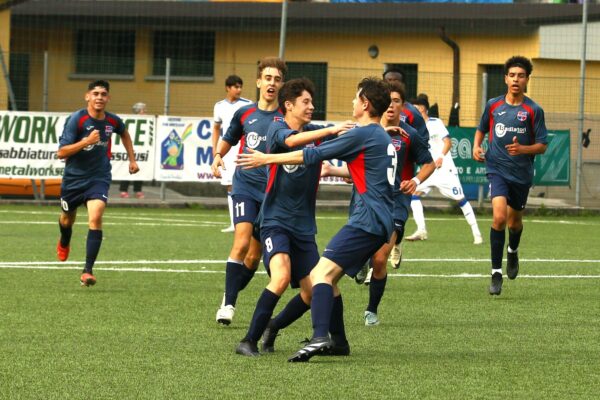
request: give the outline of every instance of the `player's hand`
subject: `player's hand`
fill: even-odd
[[[405,130],[398,126],[389,126],[384,128],[388,134],[393,135],[399,135],[405,138],[409,138],[409,135]]]
[[[509,154],[509,155],[513,156],[521,154],[521,145],[518,141],[517,137],[515,136],[514,135],[512,143],[505,146]]]
[[[258,150],[248,149],[249,153],[242,153],[238,154],[238,157],[235,163],[240,166],[244,169],[250,169],[259,167],[268,164],[266,160],[266,155]]]
[[[400,190],[405,194],[412,194],[416,191],[417,185],[415,181],[411,179],[412,180],[405,180],[400,183]]]
[[[435,164],[436,169],[442,168],[441,167],[443,163],[443,157],[438,157],[440,158],[436,159]]]
[[[484,162],[485,160],[485,154],[482,148],[479,146],[474,145],[473,150],[473,159],[478,162]]]
[[[217,178],[221,178],[221,173],[220,168],[225,169],[225,165],[219,153],[214,156],[213,164],[212,162],[211,168],[213,175]]]
[[[87,145],[93,145],[99,142],[100,140],[100,133],[98,129],[94,130],[85,138]]]
[[[140,171],[138,164],[135,160],[131,160],[129,163],[129,172],[130,174],[134,174]]]
[[[337,134],[338,136],[343,134],[349,130],[354,128],[355,126],[356,128],[356,123],[350,120],[347,120],[339,124],[332,126],[332,132],[333,134]]]

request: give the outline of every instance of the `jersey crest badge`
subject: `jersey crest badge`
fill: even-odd
[[[528,112],[526,111],[518,111],[517,115],[517,119],[522,122],[526,120],[528,115]]]

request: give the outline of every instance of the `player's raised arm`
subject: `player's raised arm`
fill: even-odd
[[[258,167],[270,164],[301,164],[304,162],[303,151],[299,150],[287,153],[266,154],[259,151],[256,151],[249,149],[250,153],[242,153],[238,155],[237,164],[245,169],[257,168]]]

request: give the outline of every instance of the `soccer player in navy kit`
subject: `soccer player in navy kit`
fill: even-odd
[[[400,113],[400,119],[401,123],[405,123],[416,129],[419,134],[421,134],[425,141],[429,142],[429,133],[425,121],[416,107],[407,101],[405,93],[406,84],[404,80],[404,76],[402,72],[390,68],[383,73],[383,79],[389,82],[387,83],[400,85],[402,90],[402,109]],[[393,248],[390,254],[390,261],[394,269],[399,269],[402,258],[402,251],[401,242],[398,242]]]
[[[400,119],[400,114],[404,100],[404,86],[396,82],[389,83],[391,102],[380,123],[390,135],[397,155],[398,165],[395,176],[393,197],[394,201],[393,219],[394,223],[394,231],[389,241],[382,246],[371,258],[368,263],[372,268],[369,272],[369,302],[364,314],[365,326],[374,326],[379,324],[377,311],[385,290],[387,279],[387,261],[393,248],[400,243],[404,235],[404,227],[408,217],[408,209],[411,195],[417,187],[418,183],[427,179],[435,171],[435,165],[429,152],[427,142],[417,130]],[[327,167],[327,174],[336,176],[349,177],[347,167]],[[414,163],[423,165],[418,174],[414,176]]]
[[[505,230],[508,225],[507,275],[510,280],[517,278],[519,270],[518,248],[523,228],[522,218],[534,172],[534,155],[545,153],[547,146],[547,134],[543,109],[524,94],[533,68],[530,60],[521,56],[514,56],[507,60],[504,66],[505,82],[508,88],[507,94],[488,100],[475,136],[473,148],[473,158],[479,162],[485,162],[490,186],[490,195],[492,200],[493,220],[490,232],[491,262],[491,284],[488,291],[492,295],[500,295],[503,281],[502,272],[502,263],[505,241]],[[489,133],[487,153],[483,151],[482,144],[485,133]]]
[[[58,158],[66,161],[61,187],[61,213],[59,218],[60,238],[57,244],[57,256],[60,261],[66,261],[69,255],[72,227],[75,221],[78,207],[83,204],[87,207],[89,228],[86,245],[86,264],[79,281],[85,286],[92,286],[97,282],[93,272],[93,267],[102,243],[102,218],[108,199],[109,186],[112,178],[110,160],[111,134],[116,133],[120,136],[129,158],[129,173],[134,174],[140,171],[136,161],[130,136],[122,120],[117,115],[104,111],[109,100],[109,83],[102,80],[89,83],[85,98],[88,106],[72,114],[65,124],[64,130],[59,140]]]
[[[390,83],[391,89],[391,101],[390,106],[382,119],[382,124],[392,136],[392,141],[397,153],[399,167],[396,176],[394,188],[394,209],[393,213],[394,229],[391,239],[378,250],[371,259],[372,274],[369,283],[369,301],[364,314],[365,326],[374,326],[379,324],[378,308],[384,293],[387,281],[387,261],[394,247],[399,246],[403,238],[405,230],[405,225],[409,215],[410,199],[419,183],[426,180],[435,170],[435,164],[428,149],[428,143],[423,134],[401,120],[400,115],[405,95],[403,86],[396,83]],[[419,174],[414,175],[414,164],[422,165]],[[406,134],[398,134],[398,129],[402,129]]]
[[[389,136],[379,123],[382,115],[390,104],[389,85],[377,78],[365,78],[359,84],[353,104],[353,114],[359,125],[342,135],[317,147],[281,154],[240,154],[238,163],[246,167],[270,164],[303,164],[310,166],[334,158],[346,161],[353,181],[353,189],[348,223],[333,237],[324,250],[322,256],[310,275],[312,286],[311,314],[313,325],[312,340],[290,358],[290,362],[308,361],[312,356],[324,353],[335,345],[329,337],[329,333],[335,333],[340,340],[346,340],[343,319],[343,303],[337,283],[344,274],[354,276],[362,266],[391,236],[393,229],[392,215],[393,209],[392,192],[396,170],[396,153]]]
[[[233,177],[232,197],[234,210],[234,223],[235,227],[233,244],[226,264],[225,291],[221,305],[216,313],[216,322],[229,326],[233,318],[238,295],[252,279],[260,261],[261,247],[259,240],[253,236],[253,226],[264,198],[267,179],[267,171],[265,167],[246,171],[237,167]],[[236,110],[225,136],[219,139],[212,167],[212,171],[215,177],[221,177],[221,169],[224,165],[222,158],[234,146],[239,142],[243,153],[253,150],[266,151],[266,137],[270,124],[275,120],[282,120],[283,116],[278,107],[278,94],[283,82],[287,69],[284,61],[278,58],[268,57],[262,59],[258,64],[257,85],[260,91],[259,101]]]
[[[265,332],[265,338],[262,344],[262,352],[274,352],[274,342],[278,332],[302,316],[310,308],[311,292],[312,287],[309,276],[310,272],[320,259],[315,239],[317,229],[315,218],[316,195],[320,179],[321,163],[310,165],[270,165],[266,192],[260,215],[260,232],[265,267],[269,273],[270,281],[258,300],[253,317],[246,335],[236,348],[236,353],[248,356],[259,356],[257,343],[261,335]],[[267,134],[267,153],[278,153],[318,146],[321,142],[335,138],[338,134],[354,127],[352,121],[329,127],[310,124],[314,107],[312,101],[314,94],[314,85],[307,79],[294,79],[285,83],[279,93],[279,105],[285,117],[284,121],[276,121],[272,123]],[[300,287],[300,294],[294,297],[277,317],[269,322],[274,309],[289,284],[295,288]]]

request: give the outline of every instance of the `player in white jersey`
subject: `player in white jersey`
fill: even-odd
[[[216,103],[214,109],[212,140],[213,157],[214,157],[219,139],[227,130],[234,113],[240,108],[251,103],[251,101],[241,97],[243,82],[239,76],[235,75],[231,75],[226,78],[225,82],[226,98]],[[221,232],[234,232],[233,217],[233,204],[231,196],[233,175],[235,171],[235,160],[239,151],[239,143],[231,149],[223,158],[225,166],[222,171],[221,185],[227,186],[227,191],[230,220],[230,225]]]
[[[433,188],[437,188],[442,195],[457,202],[471,228],[475,245],[483,242],[473,209],[465,197],[459,180],[458,173],[450,152],[452,145],[448,130],[440,119],[428,117],[429,102],[426,95],[422,94],[412,101],[425,119],[429,135],[430,152],[437,168],[432,175],[418,186],[411,200],[411,207],[417,228],[416,232],[405,238],[409,241],[427,240],[427,233],[423,208],[420,197],[428,194]]]

